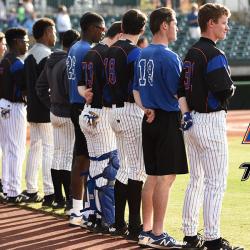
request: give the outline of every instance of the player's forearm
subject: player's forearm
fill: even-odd
[[[186,100],[186,97],[180,97],[178,100],[181,112],[183,114],[190,111]]]
[[[145,111],[145,108],[142,104],[140,96],[139,91],[135,90],[133,90],[133,93],[136,104],[144,111]]]

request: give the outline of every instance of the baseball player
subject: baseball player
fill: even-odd
[[[2,169],[3,170],[7,170],[7,168],[5,167],[3,167],[6,163],[6,158],[5,160],[3,148],[4,148],[4,143],[2,139],[3,134],[4,134],[1,130],[1,125],[0,128],[0,158],[2,158]],[[6,41],[4,33],[0,32],[0,60],[2,59],[7,49],[6,45]],[[7,186],[6,188],[7,179],[6,172],[2,172],[2,179],[0,179],[0,193],[6,194],[7,192]]]
[[[80,118],[80,125],[86,137],[90,159],[89,179],[87,185],[87,187],[94,184],[94,194],[89,193],[89,214],[90,212],[88,227],[92,227],[92,230],[103,232],[109,232],[109,226],[115,223],[114,213],[114,184],[115,176],[119,166],[114,165],[114,161],[118,163],[117,150],[115,135],[110,126],[108,118],[111,109],[111,103],[105,100],[105,95],[103,95],[103,89],[107,87],[105,73],[105,57],[109,46],[118,40],[121,34],[121,22],[114,22],[108,30],[105,38],[97,45],[90,50],[86,55],[82,64],[83,70],[82,79],[78,84],[78,91],[85,99],[87,104],[85,106]]]
[[[52,205],[54,209],[64,208],[66,204],[69,204],[70,196],[69,187],[70,189],[71,169],[73,156],[74,134],[74,128],[70,118],[69,88],[66,67],[67,52],[73,43],[80,39],[80,34],[75,30],[67,30],[63,36],[62,40],[63,50],[57,50],[51,54],[46,63],[44,69],[40,75],[36,83],[36,88],[37,94],[40,99],[51,111],[50,117],[53,128],[54,148],[54,152],[51,171],[52,178],[54,189],[55,199]],[[66,201],[62,193],[62,185],[64,189]]]
[[[141,229],[140,209],[141,199],[141,191],[143,183],[146,177],[143,160],[141,136],[141,123],[143,116],[143,112],[135,103],[132,91],[132,86],[134,63],[140,53],[141,49],[136,46],[139,37],[144,31],[147,18],[144,13],[138,10],[129,10],[122,16],[122,29],[123,33],[121,38],[109,48],[106,61],[107,75],[112,101],[112,110],[110,116],[110,124],[116,136],[118,151],[121,159],[125,158],[127,162],[121,161],[121,166],[118,171],[115,186],[115,207],[116,211],[115,218],[115,225],[111,230],[114,234],[123,235],[126,230],[126,225],[124,219],[125,204],[127,200],[129,207],[129,224],[126,239],[136,240]]]
[[[220,216],[223,196],[226,186],[226,181],[228,169],[228,150],[226,132],[226,112],[228,104],[228,99],[233,95],[235,87],[230,76],[230,72],[227,60],[224,53],[216,47],[217,41],[225,39],[226,35],[229,30],[228,23],[228,19],[231,11],[222,5],[209,3],[201,6],[198,15],[199,23],[202,34],[200,40],[191,47],[186,55],[181,76],[181,86],[178,95],[184,117],[184,121],[193,120],[193,125],[189,129],[185,131],[185,138],[190,166],[190,181],[187,188],[184,202],[183,213],[183,230],[185,235],[184,239],[189,246],[198,248],[202,245],[202,241],[197,233],[198,227],[199,210],[203,201],[204,235],[205,242],[202,249],[211,250],[238,250],[244,248],[231,246],[225,239],[221,238],[220,231]]]
[[[143,188],[142,197],[143,225],[143,230],[139,236],[139,244],[148,246],[159,249],[181,248],[182,244],[179,243],[173,238],[164,232],[164,219],[168,203],[168,199],[171,187],[175,179],[177,174],[184,174],[188,172],[187,162],[183,137],[181,130],[179,129],[180,123],[180,110],[178,106],[178,101],[176,97],[179,84],[179,79],[181,71],[181,59],[172,51],[168,48],[168,44],[177,39],[177,26],[176,13],[171,9],[166,7],[157,9],[150,14],[150,29],[153,35],[152,43],[146,48],[142,50],[141,54],[138,58],[135,68],[134,86],[133,86],[136,103],[143,109],[145,114],[142,123],[142,142],[145,166],[148,177]]]
[[[47,58],[51,53],[50,47],[54,47],[56,40],[56,32],[53,20],[46,18],[40,18],[33,26],[33,35],[36,41],[33,47],[28,52],[25,61],[25,71],[27,87],[27,119],[30,125],[30,149],[28,155],[26,169],[26,181],[27,191],[24,193],[30,197],[29,202],[41,202],[42,198],[38,194],[38,188],[37,184],[38,176],[38,168],[42,157],[43,188],[44,194],[43,206],[51,206],[54,198],[54,190],[51,175],[51,167],[53,155],[53,136],[52,127],[50,121],[50,114],[49,110],[39,99],[36,93],[35,87],[36,81],[43,69]]]
[[[0,101],[1,115],[0,119],[1,135],[1,139],[4,144],[3,151],[4,149],[4,156],[6,164],[3,165],[4,186],[4,190],[7,194],[7,201],[9,202],[18,203],[27,201],[27,197],[21,193],[21,185],[22,165],[25,157],[26,147],[25,148],[26,140],[26,111],[23,93],[25,86],[23,71],[24,64],[20,57],[24,55],[28,48],[28,42],[29,42],[27,34],[25,30],[20,28],[13,28],[6,31],[5,36],[9,48],[9,52],[4,57],[0,65],[1,70],[0,73]]]
[[[81,40],[74,44],[69,51],[66,63],[69,82],[69,92],[71,107],[71,119],[73,123],[75,131],[75,141],[73,157],[73,164],[71,174],[71,187],[73,199],[73,206],[69,222],[69,224],[79,226],[82,220],[84,182],[88,174],[89,164],[89,159],[86,139],[80,128],[79,121],[79,116],[83,109],[85,101],[82,96],[80,96],[77,89],[77,85],[81,78],[82,74],[82,66],[81,64],[85,55],[89,50],[92,42],[99,42],[103,33],[104,25],[104,19],[99,15],[93,12],[87,12],[80,18],[81,36]]]

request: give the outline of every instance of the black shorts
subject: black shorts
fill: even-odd
[[[82,131],[79,124],[79,116],[81,113],[84,107],[84,105],[82,104],[72,104],[71,107],[71,120],[74,126],[75,133],[75,137],[74,152],[73,151],[74,156],[80,156],[85,155],[83,156],[89,157],[87,145],[87,142],[85,136]]]
[[[151,123],[146,123],[146,117],[144,116],[142,124],[142,141],[144,158],[146,173],[149,175],[154,175],[158,176],[163,175],[180,174],[184,174],[188,173],[188,167],[184,142],[182,131],[179,129],[180,125],[180,112],[168,112],[161,110],[155,110],[156,114],[154,121]]]

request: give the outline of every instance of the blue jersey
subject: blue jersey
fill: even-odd
[[[79,95],[77,87],[78,82],[81,80],[82,74],[82,65],[83,59],[86,54],[89,50],[91,48],[89,43],[81,40],[76,43],[70,48],[66,62],[68,78],[69,80],[69,91],[70,103],[84,103],[85,101],[83,97]]]
[[[178,101],[175,96],[179,87],[181,67],[182,67],[181,59],[173,52],[167,47],[163,45],[157,44],[150,44],[147,48],[143,49],[139,57],[135,66],[135,73],[133,89],[139,91],[142,103],[145,108],[160,109],[168,112],[175,111],[179,111]]]

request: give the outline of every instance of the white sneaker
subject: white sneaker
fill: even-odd
[[[71,213],[69,221],[69,225],[72,226],[79,226],[81,225],[82,215],[79,215],[79,216],[74,213]]]

